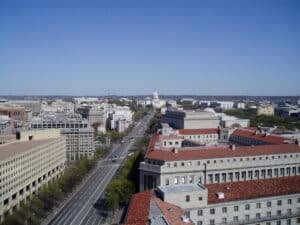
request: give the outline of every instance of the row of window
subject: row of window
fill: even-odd
[[[219,182],[223,182],[237,180],[235,181],[244,180],[248,178],[251,179],[256,178],[256,179],[269,177],[269,178],[273,177],[284,176],[288,176],[295,175],[300,172],[300,165],[298,168],[296,167],[277,168],[271,169],[266,169],[250,171],[235,172],[216,174],[208,174],[208,182],[210,183]]]
[[[287,225],[291,225],[292,224],[292,220],[291,219],[287,219],[285,224]],[[216,220],[212,219],[209,221],[209,225],[215,225],[215,221]],[[222,218],[222,224],[226,224],[228,221],[228,219],[226,218]],[[265,223],[255,224],[258,225],[271,225],[271,222],[267,222]],[[276,225],[283,225],[282,221],[281,220],[277,220],[276,223]],[[237,217],[233,217],[233,221],[236,222],[237,222],[239,218],[236,216]],[[203,225],[203,221],[197,221],[197,225]],[[300,221],[300,220],[298,217],[297,220],[297,225]],[[246,217],[245,220],[247,220]]]
[[[291,157],[290,158],[296,157],[297,159],[299,156],[299,154],[291,154],[289,155],[282,155],[284,156],[279,155],[275,156],[276,155],[271,156],[267,156],[261,157],[263,156],[249,158],[251,157],[243,158],[236,158],[228,159],[208,160],[204,162],[202,162],[202,164],[204,163],[208,164],[212,163],[217,164],[226,162],[230,163],[240,161],[249,161],[252,159],[253,161],[258,160],[278,159],[279,159]],[[187,162],[173,162],[173,163],[173,167],[177,167],[178,165],[185,166],[192,166],[194,163],[191,161]],[[169,169],[172,165],[169,161],[166,165]],[[201,161],[197,161],[197,164],[195,164],[199,166],[201,165]],[[151,161],[148,162],[151,164]],[[153,164],[155,164],[154,161]]]

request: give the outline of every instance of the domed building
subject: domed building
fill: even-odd
[[[156,91],[153,92],[152,101],[152,105],[154,109],[159,109],[163,107],[164,105],[165,107],[166,102],[164,100],[160,100],[159,97],[158,92]]]

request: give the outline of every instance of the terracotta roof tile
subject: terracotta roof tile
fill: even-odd
[[[181,129],[179,130],[179,134],[184,135],[190,135],[207,134],[218,134],[219,130],[218,128],[209,128],[205,129]]]
[[[133,196],[130,203],[128,211],[126,216],[124,225],[147,225],[148,223],[148,218],[149,214],[151,197],[152,195],[151,190],[143,192],[139,193],[138,193],[134,195]]]
[[[290,140],[289,138],[285,138],[280,136],[274,135],[273,134],[267,135],[260,133],[256,134],[255,131],[252,131],[248,129],[237,129],[231,134],[233,135],[243,137],[250,139],[252,139],[266,142],[272,144],[280,144],[284,143],[285,140]]]
[[[205,185],[208,190],[208,202],[209,204],[240,200],[253,199],[257,198],[274,196],[287,195],[293,194],[300,193],[300,176],[294,176],[290,177],[286,177],[266,179],[246,181],[226,183],[210,184]],[[221,192],[225,194],[225,199],[218,199],[216,193]]]
[[[158,207],[159,207],[165,217],[170,225],[190,225],[194,224],[190,221],[191,222],[183,222],[181,216],[185,215],[184,214],[184,211],[179,207],[175,205],[165,202],[160,199],[156,197],[153,197],[153,199]]]
[[[165,150],[155,149],[155,144],[157,140],[158,142],[159,135],[152,135],[145,158],[161,160],[167,161],[186,160],[207,159],[216,158],[239,157],[249,156],[268,155],[273,154],[296,153],[300,153],[300,148],[298,145],[294,144],[267,145],[249,146],[241,146],[235,148],[237,149],[232,150],[228,147],[221,146],[213,147],[215,146],[209,147],[196,147],[182,148],[178,148],[178,153],[175,153],[170,150]]]

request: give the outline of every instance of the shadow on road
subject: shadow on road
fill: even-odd
[[[109,215],[110,212],[107,201],[103,198],[99,198],[95,204],[92,206],[97,210],[97,214],[105,218]]]

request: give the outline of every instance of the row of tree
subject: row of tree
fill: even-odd
[[[124,166],[120,171],[118,176],[110,182],[106,189],[106,199],[111,210],[115,210],[116,209],[120,206],[125,204],[131,197],[134,192],[135,194],[136,188],[136,184],[138,181],[138,177],[136,173],[138,166],[142,156],[141,151],[138,151],[134,153],[135,154],[129,156],[125,162]]]
[[[40,224],[43,219],[51,212],[53,208],[58,206],[64,199],[67,195],[73,191],[75,187],[95,165],[96,161],[97,156],[92,159],[85,157],[77,161],[71,166],[67,168],[63,174],[54,180],[50,181],[46,184],[41,187],[34,195],[30,196],[25,200],[21,202],[20,206],[10,215],[6,215],[3,225],[35,225]]]

